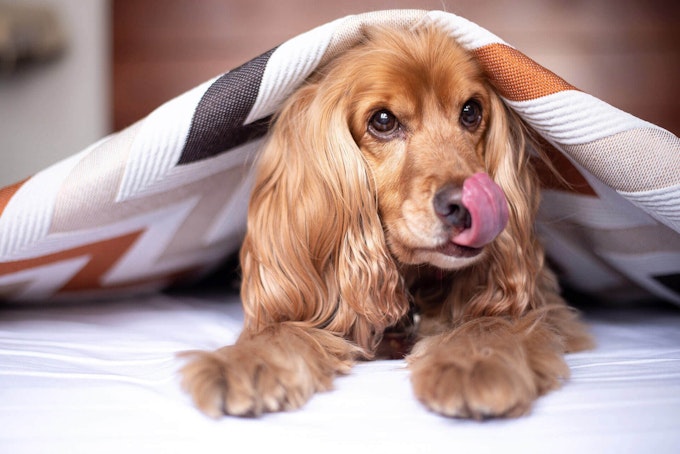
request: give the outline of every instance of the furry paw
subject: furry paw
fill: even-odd
[[[481,419],[496,417],[516,417],[528,413],[535,399],[548,390],[556,388],[568,374],[560,344],[548,342],[543,333],[538,332],[530,333],[515,330],[507,321],[493,321],[479,325],[421,341],[409,359],[412,383],[415,395],[427,408],[444,416],[464,418]],[[544,341],[542,345],[537,344],[538,339]]]
[[[186,354],[192,360],[182,369],[184,389],[191,394],[197,406],[209,416],[216,418],[224,415],[249,416],[257,416],[265,412],[271,412],[298,408],[307,401],[314,391],[310,378],[304,372],[304,367],[297,374],[295,370],[300,364],[284,364],[274,358],[265,358],[251,348],[237,345],[223,348],[215,352],[194,352]]]
[[[476,358],[468,358],[463,361],[431,357],[420,360],[412,365],[412,383],[416,397],[429,409],[445,416],[465,418],[482,419],[493,417],[513,417],[522,415],[528,411],[537,394],[530,372],[523,364],[510,364],[500,355],[494,352],[489,352]]]
[[[182,355],[190,360],[181,370],[183,387],[192,397],[197,407],[209,416],[216,418],[226,415],[245,416],[257,416],[264,413],[297,409],[307,402],[314,392],[330,390],[334,375],[348,371],[351,361],[351,347],[344,341],[326,333],[308,333],[287,327],[278,327],[255,336],[241,339],[235,345],[225,347],[214,352],[189,352]]]

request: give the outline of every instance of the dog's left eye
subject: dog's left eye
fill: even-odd
[[[394,114],[392,114],[389,110],[383,109],[373,114],[369,121],[368,128],[370,133],[380,138],[388,138],[399,129],[399,122]]]
[[[482,108],[478,101],[471,99],[464,104],[460,114],[460,122],[463,126],[469,130],[473,130],[477,128],[481,122],[482,116]]]

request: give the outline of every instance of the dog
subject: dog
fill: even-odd
[[[242,276],[241,293],[245,316],[244,328],[236,343],[213,352],[192,352],[182,370],[184,386],[200,410],[213,417],[225,415],[250,416],[299,408],[317,392],[329,390],[336,375],[348,373],[355,361],[373,358],[395,327],[408,327],[407,335],[389,339],[413,339],[413,349],[406,357],[415,396],[427,409],[448,417],[480,419],[525,415],[538,397],[560,386],[570,373],[563,354],[592,346],[585,325],[560,296],[557,278],[548,268],[534,226],[541,190],[531,161],[532,139],[519,118],[504,105],[476,59],[436,26],[421,26],[408,31],[384,26],[368,28],[362,41],[315,72],[285,103],[276,115],[258,160],[240,259]]]

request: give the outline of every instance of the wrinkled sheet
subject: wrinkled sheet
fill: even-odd
[[[651,453],[680,452],[680,309],[650,305],[632,308],[613,307],[584,310],[598,343],[596,350],[567,356],[573,375],[563,388],[540,399],[529,416],[520,419],[477,422],[442,418],[425,410],[413,397],[404,361],[380,361],[357,364],[350,375],[338,378],[333,391],[317,395],[299,411],[253,419],[226,418],[212,421],[197,411],[179,386],[178,370],[182,364],[175,352],[194,349],[214,349],[234,341],[243,321],[238,295],[216,292],[210,294],[168,293],[115,302],[53,307],[0,308],[0,453],[75,453],[274,452],[289,450],[297,453],[316,452],[427,453],[452,452],[562,452],[582,453],[631,452]]]

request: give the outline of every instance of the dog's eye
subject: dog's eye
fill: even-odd
[[[460,116],[460,122],[466,129],[473,130],[477,128],[481,122],[482,116],[482,108],[478,101],[470,98],[464,105],[461,111]]]
[[[389,110],[383,109],[374,113],[369,122],[369,130],[372,134],[381,138],[389,138],[399,127],[399,123],[396,117]]]

